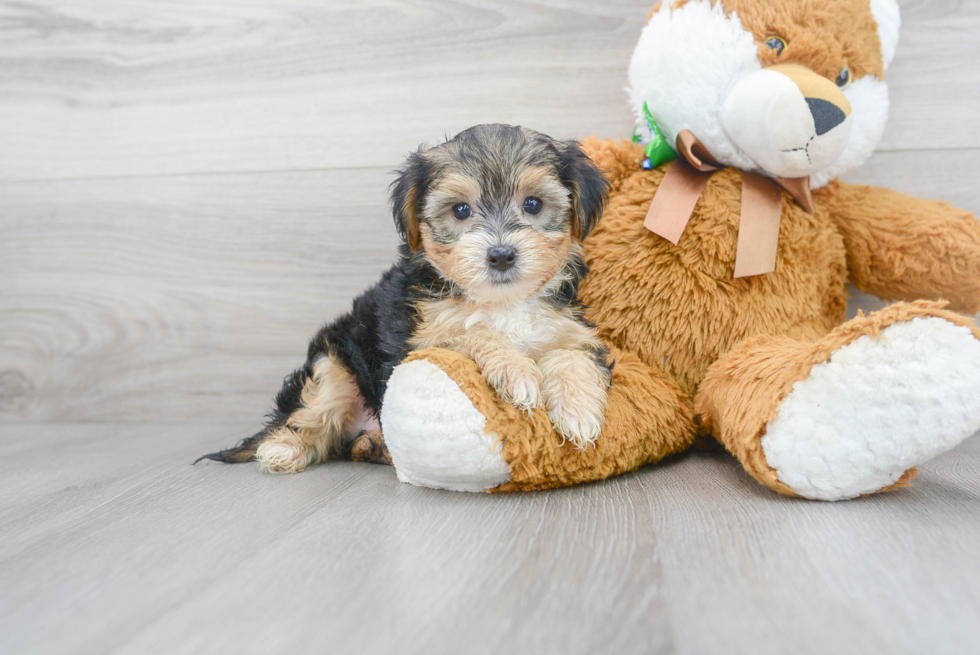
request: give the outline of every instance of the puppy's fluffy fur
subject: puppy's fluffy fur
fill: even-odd
[[[391,200],[396,226],[404,240],[398,261],[377,284],[355,300],[352,311],[320,330],[310,343],[306,364],[286,378],[265,429],[234,447],[204,458],[232,463],[257,459],[270,472],[295,472],[332,457],[390,463],[377,421],[387,381],[396,365],[414,348],[447,347],[473,358],[489,384],[507,401],[525,410],[545,405],[558,432],[582,448],[599,437],[610,378],[607,352],[584,317],[577,297],[578,283],[587,273],[581,242],[601,216],[607,183],[575,141],[558,141],[525,128],[484,124],[470,129],[439,146],[412,154],[392,187]]]

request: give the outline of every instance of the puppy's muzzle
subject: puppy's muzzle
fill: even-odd
[[[490,267],[501,272],[505,272],[512,268],[516,263],[517,255],[515,248],[508,246],[502,246],[498,245],[493,247],[488,250],[487,261]]]

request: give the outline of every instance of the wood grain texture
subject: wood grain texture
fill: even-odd
[[[284,374],[303,360],[307,339],[322,322],[339,314],[393,260],[396,241],[384,197],[391,171],[409,149],[482,121],[518,122],[562,137],[625,136],[632,127],[623,87],[629,56],[651,2],[567,0],[74,0],[0,0],[0,651],[6,653],[449,653],[788,653],[974,653],[979,642],[980,439],[927,464],[913,489],[833,506],[785,499],[760,489],[728,456],[695,454],[606,483],[539,494],[494,497],[437,492],[398,484],[391,468],[333,463],[290,478],[263,475],[254,467],[188,466],[201,453],[232,443],[256,428]],[[975,119],[980,100],[980,3],[953,0],[903,1],[903,40],[891,71],[892,118],[880,152],[848,179],[943,199],[980,214],[980,127]],[[879,299],[856,293],[851,312],[883,306]]]
[[[385,205],[384,190],[390,177],[381,170],[55,182],[7,185],[0,192],[0,214],[15,217],[0,224],[0,360],[0,415],[8,420],[221,420],[233,415],[258,419],[284,375],[303,362],[307,341],[321,322],[341,312],[394,258],[397,239]]]
[[[262,0],[197,3],[186,0],[31,0],[0,3],[0,180],[392,166],[407,150],[480,122],[521,123],[560,137],[628,136],[633,126],[623,89],[627,63],[652,1],[561,0],[460,2],[453,0]],[[980,96],[975,73],[980,54],[980,4],[954,0],[903,1],[904,25],[898,57],[888,75],[895,110],[881,150],[980,147],[980,124],[974,119]]]
[[[33,425],[28,440],[22,427],[0,426],[0,448],[6,453],[0,477],[0,652],[9,653],[378,653],[692,653],[971,653],[980,637],[977,544],[980,540],[980,441],[974,440],[927,465],[913,489],[839,505],[781,498],[757,486],[728,456],[694,455],[612,481],[553,492],[497,496],[432,491],[398,484],[390,467],[332,463],[286,478],[259,473],[257,466],[188,465],[189,459],[216,440],[229,439],[243,426],[105,425]]]

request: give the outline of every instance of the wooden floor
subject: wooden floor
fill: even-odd
[[[690,653],[977,653],[980,645],[980,437],[927,465],[913,489],[837,505],[786,500],[757,487],[726,455],[693,455],[602,484],[521,496],[484,496],[431,491],[398,484],[391,468],[337,463],[286,478],[261,475],[254,466],[188,465],[197,455],[238,440],[257,426],[282,376],[302,360],[307,339],[321,322],[339,313],[392,259],[396,241],[385,206],[390,173],[410,149],[479,122],[516,122],[563,137],[628,136],[632,125],[623,89],[626,66],[651,0],[211,0],[0,0],[0,654],[129,653]],[[893,116],[879,153],[850,179],[944,199],[980,214],[980,2],[973,0],[904,1],[903,41],[891,72]],[[858,295],[851,309],[881,307],[878,300]]]

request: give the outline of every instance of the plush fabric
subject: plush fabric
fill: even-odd
[[[850,280],[861,290],[889,300],[912,300],[918,298],[941,298],[949,301],[952,310],[973,315],[980,311],[980,223],[974,215],[941,202],[916,198],[887,189],[833,182],[827,189],[816,192],[815,197],[826,207],[845,243]]]
[[[615,188],[602,221],[586,241],[586,260],[591,272],[579,291],[584,303],[591,308],[589,317],[598,324],[604,340],[663,370],[692,396],[711,364],[745,338],[762,334],[785,334],[795,339],[816,339],[843,321],[846,314],[846,257],[843,240],[824,207],[809,215],[785,194],[775,272],[769,275],[733,280],[741,196],[741,177],[733,168],[712,175],[677,246],[647,231],[643,224],[651,200],[667,166],[645,172],[639,165],[644,156],[640,147],[630,143],[588,139],[583,146],[602,169],[623,171],[624,176],[612,182]]]

